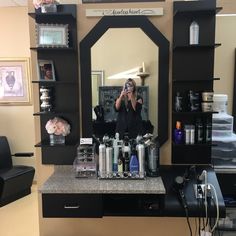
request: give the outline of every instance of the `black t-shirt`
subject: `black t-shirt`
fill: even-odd
[[[122,139],[124,135],[124,133],[128,133],[130,139],[131,138],[136,138],[138,134],[143,134],[142,119],[141,115],[142,105],[141,103],[137,102],[136,103],[136,109],[134,110],[133,108],[130,100],[128,100],[126,105],[124,98],[121,102],[120,109],[119,107],[118,111],[114,105],[116,111],[118,112],[117,118],[116,129],[116,133],[117,131]],[[137,96],[136,101],[140,99],[142,100],[142,96]]]

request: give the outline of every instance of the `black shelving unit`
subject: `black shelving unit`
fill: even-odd
[[[195,124],[197,119],[201,119],[202,123],[212,122],[212,114],[215,112],[190,112],[186,110],[183,112],[174,112],[175,96],[178,91],[186,95],[190,90],[198,92],[209,91],[213,91],[213,85],[215,80],[219,80],[219,78],[214,78],[214,49],[222,44],[215,43],[215,14],[221,9],[216,7],[216,0],[208,0],[210,1],[174,2],[173,39],[173,80],[172,93],[173,97],[172,104],[173,109],[172,116],[172,130],[176,129],[175,128],[176,121],[181,121],[182,124]],[[190,145],[180,144],[182,145],[177,145],[172,141],[172,163],[177,164],[211,164],[211,150],[212,144],[206,143]],[[189,45],[189,29],[190,25],[193,20],[199,24],[199,45]]]
[[[42,149],[42,164],[71,165],[76,155],[76,149],[78,144],[80,131],[79,122],[79,96],[78,73],[77,33],[77,19],[76,5],[64,4],[66,5],[58,5],[58,13],[41,13],[38,11],[28,14],[35,20],[35,24],[68,24],[69,34],[69,48],[32,47],[29,49],[37,51],[37,60],[52,60],[54,65],[56,81],[39,81],[37,77],[31,82],[38,86],[38,92],[42,85],[51,89],[51,96],[52,110],[48,112],[44,112],[40,110],[33,115],[38,116],[40,120],[41,142],[34,146]],[[49,135],[45,128],[47,121],[56,117],[60,117],[66,120],[71,126],[71,133],[66,137],[66,141],[65,145],[50,145],[49,140]],[[40,91],[38,93],[38,100],[40,96]]]

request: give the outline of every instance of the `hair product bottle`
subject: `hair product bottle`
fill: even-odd
[[[174,140],[175,144],[182,144],[183,138],[183,132],[181,128],[181,123],[180,121],[176,121],[176,128],[174,130]]]
[[[191,45],[195,45],[199,44],[199,26],[197,22],[195,21],[193,21],[190,25],[190,31],[189,29],[190,33],[189,44]]]

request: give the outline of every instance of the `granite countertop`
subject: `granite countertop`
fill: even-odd
[[[87,194],[85,193],[97,194],[133,194],[164,194],[166,193],[164,185],[161,177],[157,177],[151,178],[148,177],[143,180],[100,180],[96,178],[92,179],[75,178],[75,173],[72,166],[55,166],[55,171],[43,185],[39,188],[39,192],[44,193],[80,193]]]

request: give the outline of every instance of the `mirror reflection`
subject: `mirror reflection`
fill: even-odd
[[[116,130],[117,126],[123,127],[121,133],[124,132],[124,127],[133,131],[138,129],[136,127],[140,119],[142,123],[142,134],[150,132],[157,136],[157,112],[158,95],[157,91],[158,85],[158,61],[159,47],[139,28],[111,28],[91,47],[91,62],[92,74],[91,78],[92,90],[92,106],[93,112],[93,120],[100,121],[104,120],[107,124],[108,129]],[[135,113],[140,111],[140,117],[127,116],[123,114]],[[128,78],[131,86],[127,86]],[[141,130],[130,133],[135,134]],[[125,117],[130,117],[125,122]],[[116,104],[119,100],[120,97],[120,103]],[[121,119],[121,123],[117,122]]]

